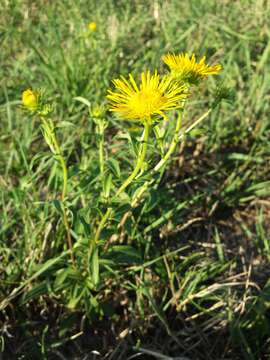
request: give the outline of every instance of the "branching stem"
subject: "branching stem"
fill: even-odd
[[[187,134],[192,130],[199,124],[209,115],[212,110],[212,109],[207,110],[202,116],[189,126],[179,135],[179,131],[180,131],[182,123],[182,111],[177,120],[177,121],[172,142],[168,150],[164,156],[152,170],[150,173],[153,176],[163,168],[166,164],[172,154],[175,150],[176,147],[180,140],[184,138],[186,134]],[[150,179],[152,180],[146,180],[144,184],[142,186],[140,191],[132,201],[131,206],[135,207],[137,203],[143,194],[147,189],[154,181],[154,179]]]
[[[141,143],[137,160],[136,164],[133,171],[120,187],[114,196],[114,198],[117,198],[131,183],[136,177],[142,168],[147,150],[148,141],[150,128],[150,122],[145,120],[144,125],[144,130],[142,143]],[[108,207],[100,222],[95,235],[95,243],[97,243],[100,237],[101,232],[105,226],[107,222],[113,211],[112,207]]]

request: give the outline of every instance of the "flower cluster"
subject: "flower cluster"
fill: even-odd
[[[209,65],[205,63],[205,55],[197,62],[194,53],[191,57],[186,53],[182,53],[177,55],[169,53],[161,58],[171,71],[162,77],[156,71],[152,74],[149,70],[141,73],[141,78],[138,84],[130,73],[128,78],[123,77],[113,80],[115,90],[108,90],[107,98],[110,106],[110,111],[115,112],[123,119],[139,121],[143,123],[147,121],[149,123],[161,117],[167,119],[166,113],[171,110],[182,108],[189,93],[188,90],[191,85],[197,85],[201,80],[209,75],[214,75],[219,73],[222,68],[220,64]],[[51,112],[51,107],[43,102],[42,92],[28,89],[22,93],[22,101],[24,106],[32,112],[44,116]],[[87,25],[91,31],[96,31],[96,23],[92,22]]]
[[[200,80],[212,74],[218,74],[222,68],[219,64],[211,66],[205,63],[205,56],[197,63],[194,53],[191,57],[187,54],[181,54],[177,55],[171,54],[167,54],[161,59],[167,64],[170,69],[170,73],[166,74],[163,78],[156,72],[152,73],[148,71],[142,73],[140,82],[138,85],[131,74],[128,79],[122,76],[118,79],[112,80],[116,90],[109,90],[107,96],[110,106],[110,110],[119,114],[120,118],[124,119],[142,121],[140,122],[150,121],[159,116],[167,118],[165,112],[183,107],[184,102],[188,95],[188,89],[191,85],[198,84]]]

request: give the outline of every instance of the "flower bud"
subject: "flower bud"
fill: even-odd
[[[103,118],[105,114],[106,110],[105,106],[103,105],[94,105],[90,110],[90,115],[94,118]]]
[[[38,106],[38,94],[30,89],[26,89],[28,90],[23,91],[22,96],[22,102],[25,107],[32,111],[36,110]]]
[[[88,24],[88,28],[91,32],[95,32],[97,28],[97,24],[95,22],[91,22]]]

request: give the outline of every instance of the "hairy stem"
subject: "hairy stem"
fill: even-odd
[[[179,135],[179,132],[181,127],[182,121],[182,112],[180,115],[177,120],[174,137],[172,142],[168,150],[164,156],[152,170],[151,173],[152,177],[153,176],[165,166],[180,140],[184,138],[186,134],[187,134],[194,128],[199,124],[209,115],[212,110],[213,109],[210,109],[207,111],[198,119],[188,127]],[[147,189],[154,181],[154,179],[150,180],[146,180],[142,187],[140,191],[132,201],[131,206],[135,207],[138,202],[143,194]]]
[[[73,247],[72,243],[70,227],[66,210],[65,205],[64,203],[67,195],[68,173],[66,162],[62,154],[62,152],[58,142],[56,136],[54,128],[52,124],[50,124],[50,121],[46,122],[46,119],[42,119],[43,123],[47,125],[47,129],[50,129],[50,138],[52,143],[50,147],[51,149],[53,148],[55,154],[59,161],[61,165],[62,171],[62,177],[63,181],[62,188],[61,200],[63,204],[63,222],[66,230],[68,247],[70,251],[71,260],[73,265],[75,266],[75,260],[73,252]]]
[[[120,187],[116,193],[114,197],[118,197],[129,185],[134,179],[137,175],[141,169],[144,162],[145,157],[147,149],[149,134],[149,132],[150,126],[148,121],[145,121],[144,127],[144,131],[143,142],[142,142],[137,161],[136,165],[133,171],[126,180]]]
[[[104,134],[102,133],[101,135],[100,133],[99,150],[99,158],[100,168],[100,172],[103,177],[104,173]]]
[[[115,198],[119,196],[131,183],[135,178],[141,169],[144,161],[147,150],[148,140],[149,136],[150,124],[148,121],[145,121],[144,126],[144,131],[142,144],[141,144],[136,164],[134,169],[127,179],[124,182],[117,191],[113,198]],[[107,222],[113,211],[114,210],[110,207],[108,208],[107,208],[106,212],[102,217],[96,232],[94,240],[96,244],[97,243],[100,237],[101,232],[105,226]]]
[[[64,202],[67,194],[67,190],[68,174],[66,163],[64,157],[61,155],[59,155],[59,160],[61,164],[62,170],[63,179],[63,183],[61,199],[64,205],[63,206],[63,221],[66,229],[67,235],[67,241],[70,252],[72,264],[75,266],[75,261],[73,251],[73,246],[72,242],[71,235],[70,227]]]
[[[100,222],[97,230],[95,236],[95,243],[97,243],[100,237],[101,232],[106,224],[107,221],[111,214],[113,209],[110,207],[108,208],[107,208],[106,212],[103,216]]]
[[[179,141],[179,133],[182,123],[182,112],[181,112],[178,117],[176,124],[176,126],[174,131],[174,135],[170,146],[168,150],[161,160],[159,162],[154,168],[153,170],[154,172],[158,172],[167,162],[171,155],[174,151]]]

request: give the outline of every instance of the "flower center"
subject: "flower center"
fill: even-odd
[[[156,90],[148,89],[144,89],[139,92],[135,93],[130,99],[128,103],[128,106],[133,109],[134,113],[139,117],[145,117],[149,116],[159,110],[165,102],[165,98],[160,91]]]

